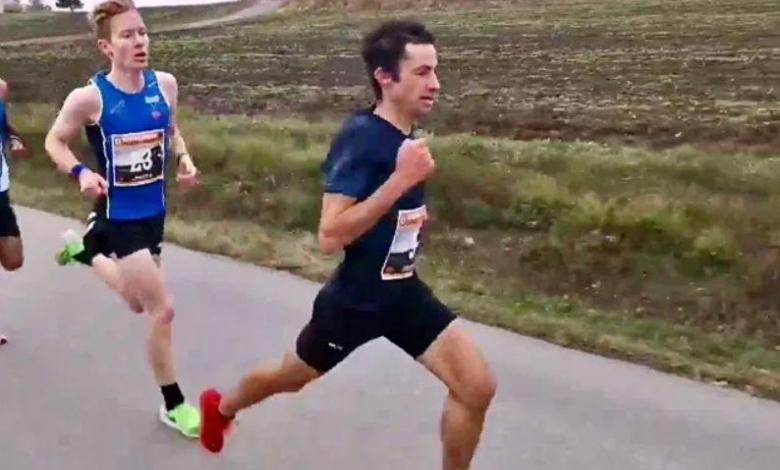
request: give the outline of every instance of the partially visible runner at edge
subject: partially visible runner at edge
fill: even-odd
[[[12,127],[8,118],[8,103],[10,95],[10,90],[8,84],[0,78],[0,267],[9,272],[19,270],[23,264],[23,246],[20,229],[10,199],[10,174],[7,155],[10,154],[15,159],[27,158],[30,154],[22,140]],[[0,347],[8,342],[8,338],[0,330]]]

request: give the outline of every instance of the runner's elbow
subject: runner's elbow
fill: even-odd
[[[62,167],[63,152],[67,152],[67,143],[54,133],[50,132],[47,136],[44,143],[44,148],[47,154],[53,163],[59,167]]]
[[[44,145],[45,150],[50,157],[50,158],[54,159],[58,149],[60,148],[62,144],[61,140],[56,137],[53,132],[49,132],[46,136],[45,140]]]

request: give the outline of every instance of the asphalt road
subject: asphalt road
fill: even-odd
[[[58,267],[52,259],[63,229],[81,226],[76,221],[17,207],[27,251],[26,266],[16,274],[0,273],[0,325],[11,341],[0,349],[0,466],[3,470],[272,469],[406,470],[439,468],[438,420],[445,389],[423,369],[383,339],[363,347],[330,374],[298,395],[278,397],[241,415],[240,427],[220,456],[210,454],[156,421],[160,395],[144,362],[144,318],[132,314],[84,267]],[[468,324],[498,374],[499,389],[473,469],[596,470],[775,470],[780,468],[780,405],[736,392],[652,371],[644,367],[569,350],[496,329]],[[164,252],[166,275],[176,303],[176,343],[181,385],[192,402],[206,385],[230,386],[256,361],[274,359],[293,345],[298,331],[305,324],[317,284],[282,273],[166,245]]]
[[[185,31],[220,25],[226,25],[263,17],[275,12],[287,4],[290,0],[256,0],[256,1],[233,13],[220,17],[183,24],[172,24],[155,28],[154,33],[165,33]],[[82,33],[41,37],[7,41],[0,41],[0,47],[12,47],[47,44],[56,44],[90,38],[89,31]]]

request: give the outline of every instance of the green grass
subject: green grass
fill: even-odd
[[[0,16],[0,42],[18,40],[50,35],[60,35],[80,33],[88,31],[86,15],[78,13],[42,12],[32,12],[28,13],[11,13]]]
[[[422,270],[441,296],[470,318],[551,340],[557,343],[630,359],[697,378],[726,382],[765,396],[780,397],[780,337],[773,305],[777,304],[775,234],[780,233],[776,207],[780,197],[780,174],[777,159],[745,154],[711,156],[691,148],[658,152],[588,143],[523,142],[458,135],[434,137],[431,146],[439,164],[431,189],[432,224],[426,236]],[[319,168],[334,128],[334,124],[231,116],[209,117],[184,109],[181,126],[203,175],[203,187],[187,194],[171,188],[169,239],[195,248],[287,270],[322,281],[337,261],[317,254],[315,235],[321,194]],[[13,121],[36,150],[36,159],[15,166],[13,198],[20,203],[83,218],[88,209],[66,177],[53,172],[39,145],[54,110],[43,105],[13,107]]]
[[[780,149],[780,109],[779,105],[780,57],[774,52],[780,45],[775,25],[780,21],[776,0],[717,1],[707,0],[645,0],[512,2],[504,0],[487,4],[465,1],[448,10],[411,10],[438,35],[443,92],[437,113],[425,124],[437,134],[460,132],[527,140],[548,138],[639,145],[658,149],[690,144],[706,149],[750,149],[772,155]],[[382,19],[402,15],[397,11],[374,13],[359,8],[354,12],[299,12],[295,10],[255,23],[189,32],[158,34],[152,37],[153,66],[176,73],[182,88],[182,97],[202,112],[262,114],[304,117],[315,120],[331,118],[370,100],[358,52],[360,36]],[[61,102],[68,90],[83,83],[103,61],[88,40],[67,45],[6,48],[0,56],[0,71],[14,84],[20,100]]]

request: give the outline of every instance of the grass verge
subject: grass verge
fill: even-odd
[[[691,149],[661,152],[609,147],[588,143],[522,142],[458,135],[431,139],[440,168],[431,188],[433,221],[426,239],[421,270],[440,296],[466,317],[577,348],[631,360],[692,377],[738,387],[758,395],[780,399],[780,348],[776,317],[768,307],[774,298],[772,258],[760,271],[749,248],[764,246],[769,250],[780,219],[772,215],[780,184],[775,159],[748,155],[707,155]],[[322,281],[337,261],[317,254],[314,233],[319,212],[320,190],[319,166],[334,128],[332,124],[222,116],[201,116],[185,109],[181,124],[203,175],[203,187],[187,194],[171,187],[168,241],[288,271]],[[34,160],[14,166],[13,199],[20,204],[82,218],[89,209],[66,178],[54,172],[39,147],[53,110],[46,106],[14,107],[13,121],[37,153]],[[767,288],[760,298],[762,281]]]

